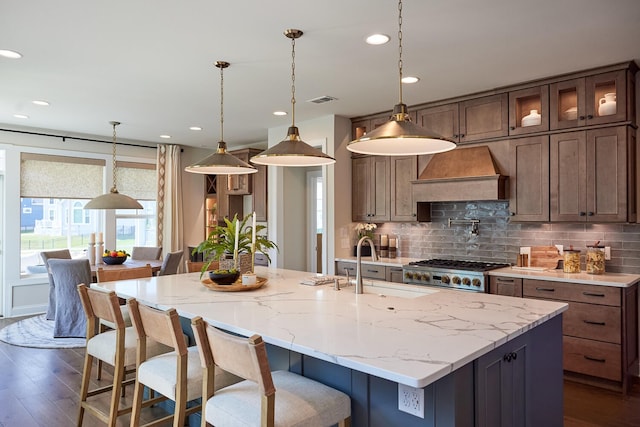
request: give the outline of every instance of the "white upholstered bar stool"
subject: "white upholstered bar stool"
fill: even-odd
[[[341,427],[351,426],[351,403],[348,395],[311,379],[286,371],[270,371],[265,344],[259,335],[254,335],[248,339],[232,335],[208,325],[200,316],[191,320],[202,364],[205,370],[203,385],[203,399],[202,420],[205,427],[205,421],[217,427],[238,426],[261,427],[286,426],[310,426],[325,427],[337,424]],[[211,373],[215,366],[244,378],[246,380],[217,390],[216,378]]]
[[[132,326],[126,328],[120,307],[118,298],[114,291],[108,292],[94,289],[90,289],[87,285],[82,284],[77,287],[87,321],[86,346],[80,394],[80,405],[77,423],[78,427],[82,425],[85,409],[110,426],[115,426],[118,417],[131,411],[131,407],[120,408],[120,395],[125,385],[134,383],[135,379],[126,380],[126,374],[132,372],[136,362],[137,338]],[[114,367],[112,384],[92,390],[89,389],[92,368],[94,359],[108,364]],[[99,406],[89,402],[88,398],[108,391],[112,392],[108,413],[104,412]],[[157,355],[171,350],[171,348],[155,343],[150,343],[146,351],[150,355]],[[113,324],[113,329],[106,331],[98,329],[99,320],[105,320]]]
[[[129,311],[137,334],[139,347],[136,366],[137,371],[131,420],[131,427],[140,426],[141,404],[145,386],[162,395],[154,401],[169,399],[175,401],[174,414],[153,421],[144,426],[155,425],[173,419],[173,427],[183,427],[187,416],[201,410],[201,404],[195,403],[187,409],[187,403],[202,398],[202,370],[199,360],[197,347],[188,347],[182,330],[177,312],[174,308],[164,311],[140,304],[133,298],[128,300]],[[152,357],[144,352],[145,343],[152,340],[173,347],[172,352]],[[240,381],[242,379],[217,369],[216,380],[221,387]]]

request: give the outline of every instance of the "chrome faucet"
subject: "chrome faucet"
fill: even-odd
[[[356,265],[356,270],[355,293],[358,294],[363,294],[363,284],[361,270],[361,247],[364,242],[368,241],[371,248],[371,257],[372,261],[377,261],[377,256],[375,251],[375,247],[373,241],[368,236],[364,236],[358,241],[356,251],[356,258],[357,256]]]

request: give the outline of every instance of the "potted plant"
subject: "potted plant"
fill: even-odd
[[[259,233],[266,229],[265,225],[255,224],[255,248],[252,249],[253,225],[249,223],[253,214],[249,214],[240,221],[235,214],[232,220],[224,217],[225,225],[217,225],[213,227],[206,239],[193,249],[192,254],[202,253],[204,264],[202,270],[202,274],[209,269],[212,262],[233,259],[235,255],[247,254],[253,261],[253,255],[257,252],[263,253],[267,258],[268,262],[271,261],[268,251],[273,248],[278,249],[277,244],[269,239],[264,235]],[[235,259],[233,263],[235,269],[240,267],[239,259]],[[238,241],[236,247],[236,236],[238,236]],[[251,270],[253,267],[253,262],[251,262]],[[237,254],[234,253],[237,247]]]

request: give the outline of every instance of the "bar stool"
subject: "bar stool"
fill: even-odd
[[[80,394],[80,405],[77,423],[78,427],[82,425],[85,409],[110,426],[115,426],[117,417],[132,411],[131,407],[119,408],[119,398],[125,386],[134,382],[134,377],[126,381],[126,375],[134,371],[137,350],[136,335],[133,327],[126,327],[120,308],[118,296],[113,291],[109,292],[91,289],[83,283],[77,286],[87,321],[86,346]],[[92,368],[94,359],[111,365],[114,369],[112,384],[92,390],[89,389]],[[108,413],[87,401],[88,397],[112,391]],[[172,349],[156,343],[151,343],[146,350],[148,354],[157,355]],[[113,329],[106,331],[101,331],[97,325],[103,319],[113,324]]]
[[[229,334],[209,325],[199,316],[191,320],[202,364],[205,370],[203,386],[203,405],[202,412],[203,426],[205,421],[217,427],[236,426],[254,426],[271,427],[275,425],[282,426],[328,426],[337,424],[341,427],[351,426],[351,404],[349,396],[342,392],[310,379],[287,371],[270,371],[265,344],[259,335],[254,335],[248,339]],[[244,378],[246,380],[215,391],[219,388],[215,377],[210,373],[215,366]]]
[[[175,402],[174,413],[144,425],[156,425],[173,419],[173,427],[180,427],[184,425],[186,417],[201,410],[201,404],[197,403],[187,409],[187,403],[202,398],[202,372],[197,347],[188,347],[180,325],[179,317],[175,308],[164,311],[140,304],[133,298],[128,300],[129,310],[138,339],[139,348],[136,363],[136,378],[131,423],[132,427],[139,427],[144,386],[162,395],[154,399],[149,399],[154,403],[169,399]],[[174,348],[172,352],[152,357],[145,350],[145,344],[149,341],[155,341]],[[214,373],[220,388],[239,381],[240,378],[218,369]]]

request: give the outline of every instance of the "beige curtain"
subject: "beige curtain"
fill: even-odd
[[[164,254],[181,250],[183,250],[183,222],[182,199],[181,164],[180,155],[181,151],[181,147],[177,145],[158,145],[157,156],[157,174],[158,180],[157,211],[158,243],[162,246]]]

